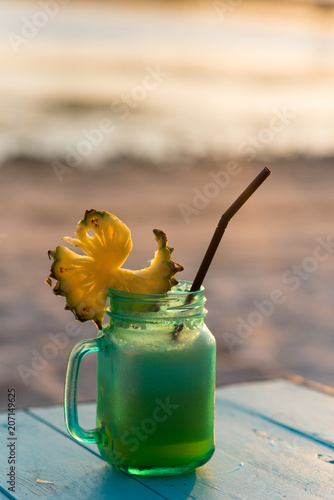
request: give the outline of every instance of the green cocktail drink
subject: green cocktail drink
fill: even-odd
[[[47,282],[50,286],[55,278],[54,294],[66,296],[66,308],[72,310],[79,321],[93,320],[100,330],[99,338],[82,341],[70,353],[65,385],[65,420],[68,431],[78,441],[97,444],[102,457],[117,468],[134,474],[151,475],[170,475],[188,472],[206,463],[214,452],[215,339],[203,322],[206,314],[204,292],[201,285],[229,221],[271,173],[265,167],[221,217],[193,283],[185,282],[170,288],[178,282],[174,275],[184,269],[170,257],[174,248],[167,246],[167,235],[159,229],[153,230],[158,247],[150,266],[137,272],[121,268],[132,247],[129,229],[116,217],[105,211],[88,210],[77,226],[75,239],[67,237],[63,239],[82,249],[86,255],[80,256],[60,245],[48,254],[54,260]],[[82,357],[91,352],[96,352],[98,360],[97,423],[96,429],[86,430],[79,426],[76,400],[78,375]],[[110,300],[110,323],[102,328],[108,288]]]
[[[81,356],[92,350],[98,351],[97,429],[84,432],[69,416],[67,420],[70,433],[75,437],[84,441],[97,442],[101,455],[106,461],[120,469],[134,474],[155,475],[169,475],[187,472],[206,463],[214,453],[214,414],[215,358],[216,350],[214,338],[204,323],[206,312],[204,305],[205,301],[203,289],[193,293],[188,303],[190,283],[182,282],[166,295],[145,295],[133,294],[110,289],[110,323],[102,329],[101,334],[88,349],[81,343],[72,357]]]

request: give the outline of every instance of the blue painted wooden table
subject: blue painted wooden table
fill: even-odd
[[[1,443],[0,498],[27,499],[45,498],[74,499],[170,499],[175,500],[198,499],[209,500],[226,499],[330,499],[334,499],[334,402],[333,391],[327,388],[307,385],[301,380],[278,379],[271,381],[246,383],[218,388],[216,394],[216,452],[210,462],[196,471],[186,475],[166,478],[157,478],[130,476],[113,469],[100,458],[95,445],[81,445],[71,439],[65,430],[62,406],[53,406],[24,409],[16,412],[16,437],[15,492],[8,491],[7,476],[9,470],[8,457],[10,453],[7,412],[0,413]],[[95,423],[95,403],[79,404],[80,421],[84,427],[91,428]]]

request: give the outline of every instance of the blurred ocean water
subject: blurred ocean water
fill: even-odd
[[[334,66],[334,14],[332,9],[322,9],[311,6],[276,2],[224,2],[229,8],[218,10],[217,3],[193,4],[187,2],[178,6],[70,2],[63,6],[54,1],[56,6],[52,15],[45,12],[41,2],[0,2],[0,54],[2,63],[0,89],[0,160],[19,157],[68,160],[77,166],[92,166],[122,157],[158,162],[208,157],[216,159],[226,156],[242,156],[246,159],[256,152],[264,157],[298,155],[331,156],[334,152],[332,117],[334,112]],[[109,131],[98,134],[102,122],[109,125]],[[278,113],[289,118],[278,122],[274,120]]]

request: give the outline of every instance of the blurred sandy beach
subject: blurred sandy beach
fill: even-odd
[[[1,277],[0,301],[1,307],[1,393],[5,394],[8,383],[17,388],[20,405],[62,400],[63,383],[69,349],[79,340],[96,336],[97,330],[92,323],[81,324],[74,338],[66,334],[69,325],[75,320],[72,313],[64,310],[64,299],[55,297],[44,282],[51,267],[46,252],[61,243],[60,237],[73,234],[76,223],[88,208],[105,209],[115,214],[132,229],[133,248],[126,267],[137,269],[144,267],[155,251],[155,243],[151,230],[157,226],[166,231],[171,245],[175,246],[174,258],[185,266],[181,279],[193,280],[220,213],[229,206],[260,169],[260,162],[255,166],[239,163],[240,171],[225,188],[217,189],[217,194],[186,223],[180,202],[192,207],[195,195],[213,181],[210,173],[226,171],[226,163],[193,165],[187,170],[160,170],[154,165],[144,167],[131,164],[112,164],[97,172],[71,172],[64,183],[59,183],[49,165],[10,164],[1,169],[2,202],[4,212],[0,232],[8,234],[1,241],[0,273]],[[298,161],[287,164],[278,161],[271,165],[272,175],[229,225],[219,250],[205,281],[208,313],[207,324],[217,338],[218,351],[217,382],[222,383],[275,376],[292,372],[334,386],[333,371],[334,342],[333,319],[333,295],[334,253],[330,246],[333,237],[332,220],[334,171],[330,163]],[[88,356],[82,368],[80,398],[91,399],[95,393],[95,356]],[[268,305],[275,289],[281,291],[280,304]],[[59,347],[55,339],[59,333],[67,338],[67,344]],[[318,254],[319,238],[325,246]],[[239,331],[241,319],[247,326]]]
[[[141,269],[153,257],[155,246],[152,228],[163,228],[175,250],[174,258],[186,268],[180,279],[193,280],[219,217],[265,165],[272,169],[272,175],[229,225],[205,282],[208,313],[207,324],[218,340],[217,383],[227,383],[294,373],[334,387],[333,275],[334,255],[332,236],[333,192],[334,37],[332,9],[288,2],[226,2],[224,12],[213,3],[151,4],[146,5],[76,2],[61,6],[53,16],[42,17],[40,3],[16,2],[0,2],[0,55],[2,63],[0,86],[0,181],[2,217],[0,224],[0,408],[6,405],[7,387],[16,386],[19,406],[62,401],[67,357],[71,347],[80,340],[98,334],[94,324],[80,324],[74,336],[67,335],[74,317],[44,283],[50,267],[46,252],[62,243],[60,237],[73,234],[77,222],[89,208],[111,211],[131,228],[134,248],[126,263],[128,268]],[[81,374],[79,397],[83,400],[95,398],[95,356],[86,357]]]

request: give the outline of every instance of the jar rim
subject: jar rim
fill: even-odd
[[[108,295],[110,299],[110,305],[106,312],[107,314],[115,319],[122,320],[131,319],[139,322],[143,322],[147,323],[152,322],[182,322],[202,318],[206,315],[207,311],[204,307],[206,300],[204,296],[204,287],[194,292],[189,292],[193,282],[185,281],[181,281],[165,294],[139,294],[122,291],[115,289],[110,289]]]
[[[122,298],[131,298],[141,300],[147,300],[154,301],[165,300],[171,298],[175,295],[180,299],[184,297],[185,298],[191,293],[195,297],[204,293],[205,289],[202,285],[198,291],[189,292],[192,285],[192,281],[180,280],[178,284],[173,286],[167,293],[161,294],[152,294],[136,293],[132,292],[124,291],[111,287],[109,289],[107,295],[110,299],[111,298],[116,296]],[[184,290],[181,289],[184,288]]]

